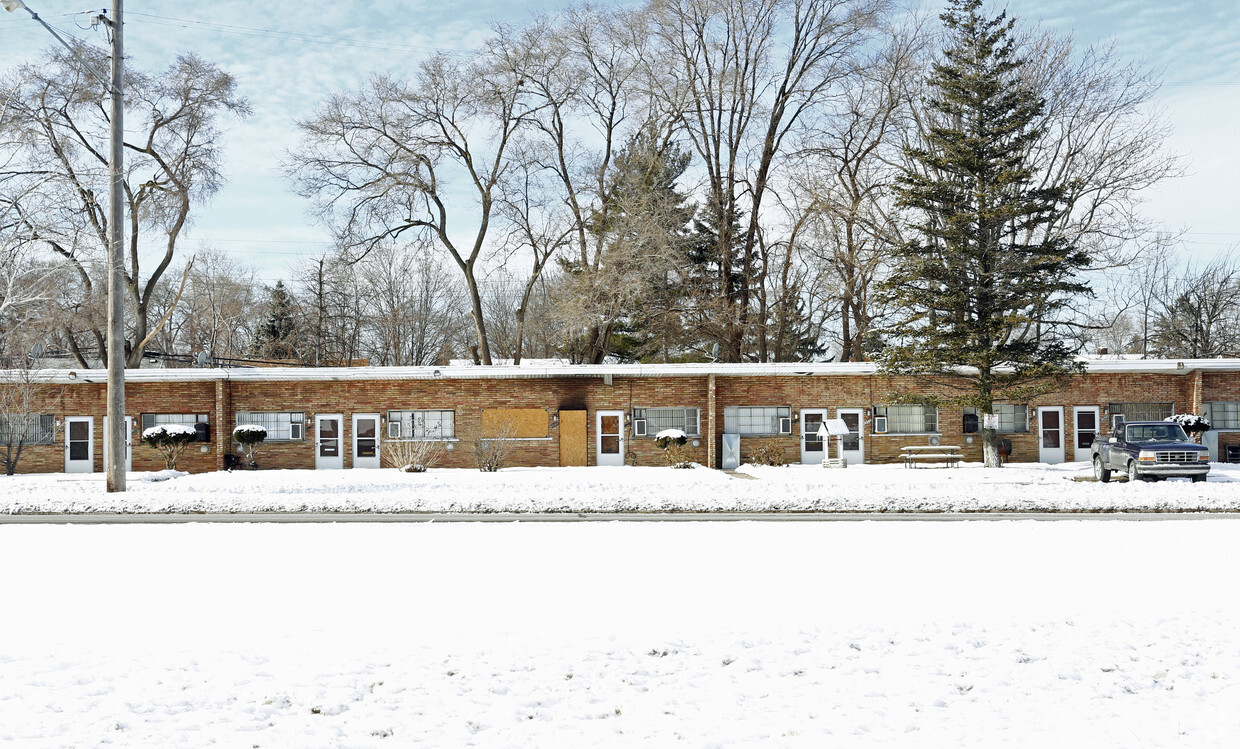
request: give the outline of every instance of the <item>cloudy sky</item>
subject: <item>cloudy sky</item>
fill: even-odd
[[[526,3],[485,0],[463,3],[421,0],[329,3],[223,0],[208,3],[131,1],[126,4],[126,49],[131,65],[152,70],[167,65],[178,51],[193,50],[233,72],[255,111],[248,121],[228,123],[227,185],[198,216],[186,247],[211,246],[253,263],[267,283],[286,276],[298,256],[325,251],[330,246],[327,233],[307,218],[305,201],[292,194],[278,170],[278,158],[296,142],[295,120],[311,115],[317,103],[333,91],[356,88],[375,70],[409,75],[420,58],[438,49],[464,51],[476,45],[494,22],[518,23],[568,4],[554,0]],[[1169,147],[1186,158],[1189,173],[1150,194],[1146,212],[1169,230],[1186,230],[1185,256],[1212,255],[1240,242],[1240,227],[1234,221],[1236,201],[1232,178],[1240,163],[1240,23],[1231,0],[1083,2],[1079,0],[1010,0],[1008,12],[1063,34],[1073,34],[1080,45],[1115,43],[1122,56],[1144,61],[1162,74],[1164,84],[1158,99],[1175,129]],[[54,40],[25,13],[0,13],[0,69],[34,59]],[[107,41],[87,24],[84,5],[70,0],[28,0],[29,5],[61,32],[103,47]]]

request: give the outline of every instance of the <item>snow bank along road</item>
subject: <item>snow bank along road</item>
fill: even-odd
[[[1149,523],[704,523],[3,526],[0,535],[4,616],[0,618],[0,744],[9,747],[121,746],[368,747],[648,746],[725,747],[1234,747],[1240,745],[1240,599],[1233,589],[1240,558],[1233,522],[1208,520]]]
[[[741,479],[719,471],[643,467],[506,469],[495,474],[463,469],[434,469],[424,474],[403,474],[393,470],[223,472],[193,475],[172,473],[133,474],[126,493],[107,495],[100,476],[49,475],[0,477],[0,515],[109,513],[124,514],[211,513],[364,513],[497,514],[750,513],[755,512],[818,513],[1240,512],[1240,466],[1214,464],[1209,482],[1196,484],[1183,480],[1133,484],[1076,481],[1090,473],[1086,463],[1060,465],[1014,464],[998,470],[968,464],[958,469],[868,465],[833,471],[820,466],[742,467],[754,479]]]

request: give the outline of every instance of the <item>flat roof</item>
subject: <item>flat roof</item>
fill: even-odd
[[[766,363],[621,364],[526,366],[496,365],[492,366],[340,367],[311,367],[127,369],[124,378],[129,382],[202,382],[231,381],[244,382],[289,381],[455,380],[584,378],[700,377],[712,374],[720,377],[767,376],[781,377],[828,376],[874,376],[882,374],[873,362],[832,362],[828,363]],[[1082,358],[1089,373],[1166,374],[1185,374],[1199,370],[1203,372],[1240,372],[1240,359],[1210,359],[1146,360]],[[33,371],[36,380],[56,384],[103,383],[107,381],[107,369],[48,369]],[[8,370],[8,378],[17,376],[15,371]]]

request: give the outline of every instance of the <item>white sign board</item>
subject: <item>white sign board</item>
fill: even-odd
[[[983,415],[983,428],[993,430],[997,430],[999,426],[999,418],[998,414],[988,413]]]

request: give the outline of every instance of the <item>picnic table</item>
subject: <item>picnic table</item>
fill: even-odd
[[[907,446],[902,448],[901,457],[904,461],[905,467],[910,468],[916,468],[919,462],[942,462],[948,467],[957,467],[962,458],[960,446],[940,445],[932,446]]]

